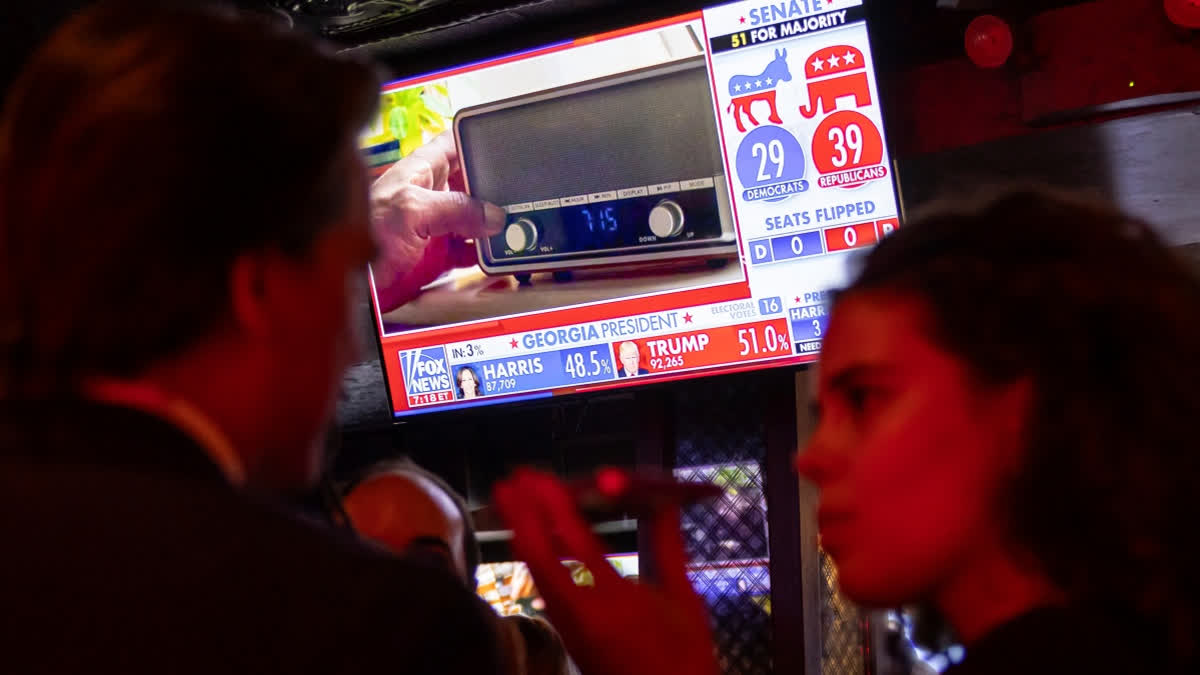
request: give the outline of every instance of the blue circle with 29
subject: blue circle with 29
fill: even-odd
[[[806,158],[800,142],[786,129],[776,126],[760,126],[751,131],[741,142],[737,149],[735,163],[738,177],[743,187],[742,197],[744,201],[756,201],[777,202],[807,190],[809,186],[807,181],[803,180],[806,169]]]

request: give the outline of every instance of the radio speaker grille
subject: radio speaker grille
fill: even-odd
[[[490,110],[476,109],[462,112],[458,127],[465,169],[473,195],[503,205],[665,183],[724,174],[704,61],[698,58],[693,67],[670,72],[677,64],[646,70],[637,80],[620,82],[620,76],[566,89],[562,96]]]

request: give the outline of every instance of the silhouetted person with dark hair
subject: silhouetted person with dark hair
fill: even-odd
[[[185,9],[181,2],[101,3],[73,17],[34,55],[8,95],[0,126],[0,514],[3,667],[4,672],[494,673],[500,657],[491,611],[444,568],[388,555],[315,529],[278,506],[275,495],[312,484],[342,371],[355,356],[354,317],[364,293],[364,266],[377,255],[373,224],[385,235],[401,211],[428,214],[430,201],[390,201],[378,191],[372,204],[356,137],[374,114],[380,84],[371,68],[271,24],[216,10]],[[455,156],[443,139],[389,173],[394,183],[411,174],[449,171]],[[455,203],[484,230],[485,206],[459,194]]]
[[[839,587],[861,605],[884,608],[923,603],[939,612],[967,652],[954,675],[1200,673],[1200,552],[1193,539],[1200,512],[1200,459],[1194,434],[1200,415],[1200,279],[1146,224],[1107,205],[1038,190],[1011,190],[974,203],[941,206],[909,221],[869,253],[855,281],[838,295],[823,344],[815,405],[817,424],[795,467],[821,489],[818,519],[822,545],[837,563]],[[688,586],[677,516],[666,511],[650,521],[659,587],[642,589],[601,571],[603,548],[577,512],[563,484],[552,476],[526,470],[496,487],[494,504],[514,531],[513,551],[530,566],[554,622],[573,657],[587,674],[716,673],[704,615]],[[595,588],[576,589],[558,568],[562,557],[576,558],[597,572]]]

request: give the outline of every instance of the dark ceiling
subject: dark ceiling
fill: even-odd
[[[689,10],[706,3],[689,0],[462,0],[231,0],[242,7],[289,16],[294,23],[344,45],[369,50],[394,67],[404,70],[433,65],[438,58],[462,59],[611,28],[616,24],[658,18]],[[1013,19],[1056,6],[1075,4],[1080,0],[869,0],[879,65],[885,69],[900,69],[961,55],[964,26],[977,14],[988,10]],[[36,43],[64,16],[88,0],[42,0],[34,3],[0,3],[0,75],[5,83]]]
[[[484,0],[238,0],[243,5],[289,14],[295,22],[349,46],[364,46],[389,61],[438,49],[467,50],[466,42],[503,42],[490,48],[537,45],[539,36],[544,42],[612,27],[615,21],[628,23],[688,11],[707,3],[694,0],[657,0],[653,2],[620,0],[527,0],[523,2]],[[967,23],[982,11],[1018,20],[1033,13],[1060,6],[1077,4],[1082,0],[868,0],[873,22],[878,62],[885,68],[898,69],[963,55],[963,32]]]

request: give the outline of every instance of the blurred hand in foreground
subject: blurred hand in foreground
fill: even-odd
[[[371,208],[374,231],[381,250],[377,260],[372,265],[380,311],[387,312],[415,298],[423,287],[451,269],[472,266],[478,262],[473,240],[499,234],[507,217],[502,209],[469,196],[462,190],[461,167],[452,134],[445,132],[395,164],[376,180],[371,189]]]
[[[664,508],[649,519],[654,564],[653,583],[636,583],[622,579],[606,560],[602,544],[579,513],[566,486],[553,476],[523,468],[494,488],[494,505],[514,533],[513,550],[519,560],[526,561],[546,602],[546,612],[561,635],[572,658],[587,675],[660,675],[667,672],[691,675],[716,675],[718,671],[707,611],[685,573],[686,555],[681,535],[679,508]],[[562,559],[580,560],[593,574],[594,587],[577,587]]]

